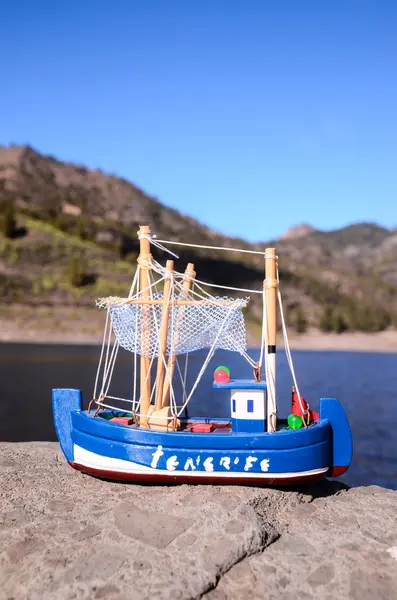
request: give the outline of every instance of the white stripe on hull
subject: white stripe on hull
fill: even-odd
[[[297,472],[273,473],[269,472],[253,473],[244,472],[194,471],[177,470],[171,471],[144,466],[134,462],[130,461],[103,456],[85,449],[77,445],[74,445],[74,464],[84,467],[105,471],[110,471],[119,473],[156,475],[164,475],[173,477],[184,476],[193,477],[220,478],[231,479],[235,478],[254,479],[289,479],[310,476],[321,475],[327,472],[330,467]]]

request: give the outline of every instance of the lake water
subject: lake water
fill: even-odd
[[[293,356],[301,392],[313,409],[318,409],[319,397],[337,397],[344,405],[353,432],[354,456],[351,468],[341,479],[349,485],[362,485],[377,484],[397,490],[397,354],[312,351],[294,351]],[[98,346],[74,346],[0,343],[0,441],[55,441],[51,408],[51,388],[56,387],[78,387],[83,389],[86,403],[91,399],[99,354]],[[211,386],[214,367],[223,364],[230,366],[232,377],[251,377],[251,368],[238,356],[220,351],[214,358],[189,406],[190,415],[221,416],[229,413],[227,393],[213,390]],[[291,398],[291,379],[283,351],[278,353],[278,404],[280,417],[290,414]],[[129,397],[132,380],[132,358],[127,352],[121,352],[114,376],[114,383],[111,393],[124,397]],[[195,354],[189,358],[189,370],[193,379],[202,363],[202,356]]]

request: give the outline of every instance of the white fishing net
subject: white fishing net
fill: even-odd
[[[233,299],[225,297],[210,297],[205,300],[192,302],[186,305],[179,305],[171,303],[169,310],[167,344],[166,354],[176,355],[188,353],[198,350],[209,348],[243,352],[247,349],[245,324],[242,309],[247,305],[248,299]],[[160,328],[162,323],[163,304],[145,304],[129,303],[118,298],[107,298],[99,301],[98,306],[108,307],[114,333],[121,347],[131,352],[150,358],[158,357]],[[162,294],[153,294],[152,300],[162,300]]]

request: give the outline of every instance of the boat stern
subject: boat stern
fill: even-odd
[[[60,388],[56,388],[52,390],[52,404],[55,430],[62,450],[68,462],[74,462],[74,453],[72,437],[72,411],[77,410],[82,410],[82,393],[80,389]]]
[[[336,477],[342,475],[349,468],[352,458],[353,449],[352,446],[352,435],[346,414],[340,402],[335,398],[322,398],[320,401],[320,419],[328,419],[331,426],[332,436],[332,448],[330,469],[327,475],[330,477]]]

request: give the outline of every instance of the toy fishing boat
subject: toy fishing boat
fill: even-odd
[[[55,427],[63,453],[71,466],[85,473],[108,479],[141,482],[281,485],[338,476],[348,469],[353,454],[350,428],[343,408],[336,398],[321,398],[318,413],[311,410],[299,391],[289,349],[279,285],[277,258],[274,247],[255,253],[264,255],[265,279],[261,290],[229,289],[236,291],[262,294],[263,301],[262,339],[259,361],[254,360],[247,351],[244,312],[249,298],[214,296],[207,291],[210,285],[198,280],[191,263],[183,274],[174,270],[174,260],[168,260],[164,268],[151,254],[151,245],[173,254],[167,247],[174,242],[157,241],[146,225],[139,229],[140,253],[130,292],[126,298],[112,297],[99,299],[98,305],[106,310],[105,330],[93,397],[84,411],[81,391],[77,389],[53,389],[53,408]],[[276,397],[276,322],[277,302],[284,335],[285,347],[294,385],[291,414],[287,420],[278,419]],[[237,353],[252,366],[252,380],[233,379],[227,366],[215,369],[213,387],[205,390],[200,383],[212,357],[218,349]],[[206,416],[187,417],[187,406],[193,396],[216,394],[225,389],[229,398],[223,419]],[[109,391],[120,346],[131,353],[131,393],[128,399]],[[189,375],[189,354],[200,350],[203,357],[195,381]],[[261,378],[262,369],[267,379]]]

